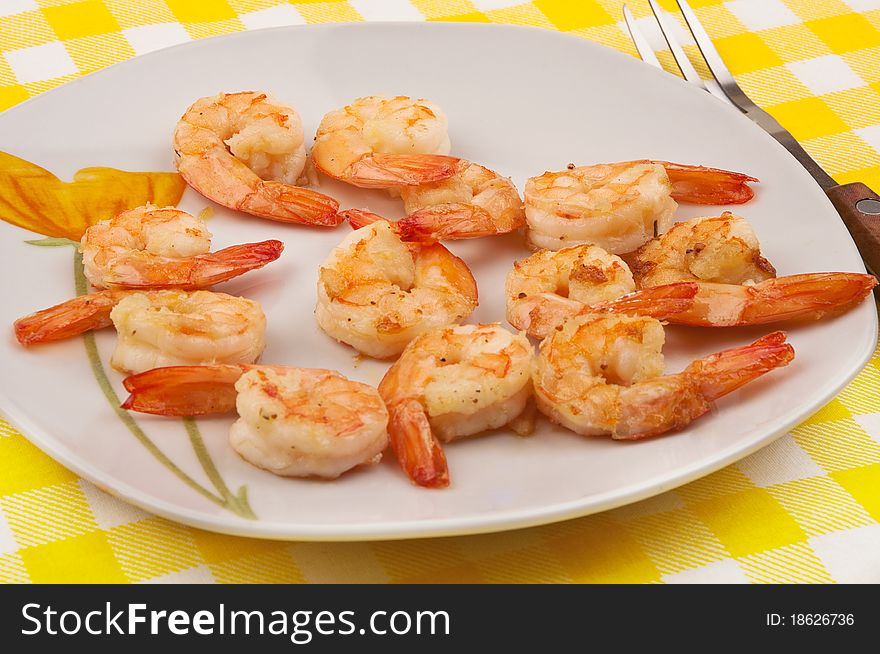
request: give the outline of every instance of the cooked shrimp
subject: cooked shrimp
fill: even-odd
[[[398,355],[412,339],[429,329],[455,324],[469,316],[477,305],[477,286],[466,264],[438,243],[429,245],[402,242],[387,221],[379,220],[349,234],[327,257],[319,271],[316,317],[319,325],[329,335],[371,357],[386,358]]]
[[[657,161],[632,161],[571,168],[561,172],[548,172],[527,181],[525,191],[525,212],[529,228],[528,239],[532,247],[556,250],[580,243],[593,243],[615,254],[631,252],[671,226],[676,201],[718,204],[740,203],[748,201],[754,195],[746,183],[758,180],[742,174],[722,170]]]
[[[795,354],[782,332],[775,332],[747,346],[726,350],[695,361],[679,374],[663,375],[664,362],[661,351],[665,338],[661,323],[653,318],[604,314],[580,316],[567,320],[542,343],[533,375],[534,387],[538,409],[554,421],[582,435],[610,435],[616,439],[639,439],[681,429],[710,410],[711,402],[774,369],[788,364]]]
[[[19,342],[25,346],[68,338],[92,329],[97,329],[113,324],[118,332],[118,339],[110,364],[121,372],[137,372],[160,366],[211,363],[253,363],[265,348],[265,317],[258,303],[248,299],[207,291],[149,291],[143,292],[106,290],[79,297],[16,321],[15,330]]]
[[[113,218],[90,226],[83,235],[80,246],[82,252],[85,277],[97,288],[174,288],[193,289],[204,288],[264,266],[279,257],[284,247],[280,241],[274,240],[233,246],[210,254],[211,236],[203,221],[184,211],[172,207],[158,208],[149,204],[122,213]]]
[[[776,271],[769,261],[761,255],[760,244],[750,224],[744,218],[725,211],[721,216],[698,218],[676,224],[664,234],[648,242],[635,252],[631,264],[635,279],[641,288],[682,281],[700,281],[733,284],[742,284],[748,282],[760,282],[776,276]]]
[[[516,261],[506,280],[507,318],[511,325],[537,338],[543,338],[568,317],[584,313],[604,311],[630,313],[660,318],[689,309],[697,289],[695,285],[683,283],[635,292],[635,282],[628,266],[621,258],[593,245],[579,245],[556,251],[541,250],[521,261]]]
[[[370,96],[357,99],[349,105],[326,114],[319,125],[311,155],[317,169],[332,177],[359,187],[387,189],[433,182],[447,178],[456,172],[457,159],[447,156],[450,148],[446,117],[436,105],[424,99],[414,100],[404,96],[390,98],[382,96]]]
[[[239,417],[230,429],[229,440],[233,449],[249,463],[281,476],[335,478],[356,466],[377,463],[388,444],[387,424],[388,414],[384,403],[375,388],[349,380],[335,371],[280,366],[226,365],[161,367],[126,378],[123,383],[131,394],[122,406],[127,409],[160,415],[183,416],[237,411]]]
[[[521,334],[515,335],[495,324],[456,326],[433,330],[419,336],[408,345],[397,362],[389,369],[379,386],[379,392],[389,408],[389,430],[392,447],[402,468],[415,484],[430,487],[443,487],[449,484],[446,460],[438,441],[446,442],[508,425],[525,412],[531,393],[530,379],[533,350],[527,338]]]
[[[327,196],[295,185],[302,174],[306,159],[303,131],[299,115],[294,108],[277,102],[264,93],[244,92],[240,93],[224,93],[199,99],[183,115],[174,131],[174,147],[177,157],[177,167],[186,182],[201,194],[223,206],[273,220],[321,226],[336,226],[341,221],[337,217],[338,202]]]
[[[246,298],[207,291],[182,292],[178,291],[157,291],[148,294],[136,293],[123,298],[113,309],[110,316],[119,336],[116,348],[111,358],[111,365],[117,370],[125,372],[137,372],[161,366],[216,363],[252,363],[259,357],[265,347],[265,316],[259,304]]]
[[[408,215],[391,225],[404,241],[430,243],[448,239],[465,239],[509,233],[525,226],[525,218],[519,193],[511,181],[486,168],[462,160],[455,175],[440,181],[416,186],[402,187],[400,191]],[[359,210],[350,210],[341,213],[355,229],[370,223],[373,215]]]
[[[867,274],[834,272],[801,274],[777,278],[775,269],[761,254],[759,243],[750,225],[744,218],[725,212],[722,216],[699,218],[677,224],[664,235],[651,241],[637,251],[632,258],[632,269],[638,285],[643,288],[683,281],[696,283],[697,292],[691,305],[678,312],[663,317],[671,322],[699,326],[720,327],[763,324],[788,320],[815,320],[840,314],[859,304],[877,284],[876,278]]]

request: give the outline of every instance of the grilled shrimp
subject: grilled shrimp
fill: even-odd
[[[382,96],[369,96],[356,99],[349,105],[326,114],[319,125],[311,155],[317,169],[329,176],[359,187],[389,189],[438,181],[451,176],[456,172],[457,158],[447,156],[450,148],[446,117],[436,105],[424,99],[414,100],[404,96],[390,98]]]
[[[571,317],[542,342],[533,375],[534,388],[538,409],[555,422],[581,435],[593,436],[610,435],[616,439],[636,440],[681,429],[710,410],[711,402],[774,369],[788,364],[795,357],[782,332],[774,332],[746,346],[726,350],[695,361],[679,374],[663,375],[664,363],[661,351],[665,339],[662,324],[654,318],[605,314]]]
[[[265,348],[265,317],[259,304],[249,299],[207,291],[134,291],[106,290],[77,298],[18,320],[15,324],[16,337],[24,346],[63,339],[113,324],[118,332],[118,340],[111,359],[112,368],[124,372],[138,372],[160,366],[211,363],[253,363]]]
[[[177,157],[177,167],[186,182],[201,194],[223,206],[272,220],[319,226],[337,226],[341,219],[337,218],[338,202],[323,194],[296,186],[306,162],[303,131],[299,115],[294,108],[277,102],[264,93],[254,92],[220,94],[199,99],[182,116],[174,132],[174,147]]]
[[[861,303],[878,282],[874,276],[860,273],[822,272],[777,277],[774,267],[761,254],[759,243],[750,225],[741,217],[725,212],[722,216],[700,218],[677,224],[665,234],[642,247],[633,255],[632,268],[637,284],[643,288],[683,281],[696,283],[697,291],[692,304],[681,312],[665,316],[670,322],[700,326],[720,327],[763,324],[787,320],[815,320],[840,314]]]
[[[457,323],[469,316],[477,305],[477,286],[466,264],[438,243],[428,245],[402,242],[387,221],[379,219],[349,234],[330,254],[319,269],[318,298],[315,313],[319,326],[329,335],[371,357],[386,358],[399,354],[411,339],[430,329]]]
[[[212,253],[210,249],[212,236],[202,220],[174,207],[159,208],[148,205],[123,212],[113,218],[92,225],[83,234],[80,245],[86,277],[95,288],[176,288],[193,289],[204,288],[264,266],[279,257],[284,247],[280,241],[272,240],[234,246]]]
[[[682,283],[639,291],[635,291],[635,282],[628,266],[620,257],[611,254],[599,247],[585,244],[554,251],[540,250],[523,260],[515,262],[506,279],[506,302],[507,318],[510,324],[536,338],[543,338],[568,317],[590,312],[620,312],[662,318],[688,309],[697,290],[694,284]]]
[[[721,216],[698,218],[676,224],[662,235],[648,242],[634,253],[631,264],[636,281],[641,288],[682,281],[699,281],[735,284],[750,282],[760,282],[776,276],[776,271],[769,261],[762,256],[759,242],[751,226],[743,217],[725,211]]]
[[[389,369],[379,386],[379,392],[389,408],[389,431],[392,447],[402,468],[415,484],[428,487],[447,487],[449,480],[445,456],[439,444],[504,426],[516,421],[526,411],[531,392],[530,376],[533,353],[532,346],[523,334],[515,335],[496,324],[455,326],[432,330],[419,336],[408,345],[397,362]]]
[[[610,164],[576,167],[560,172],[548,172],[527,181],[525,191],[525,212],[528,224],[528,241],[534,247],[554,250],[582,243],[593,243],[614,254],[621,254],[633,251],[654,237],[655,233],[664,233],[671,225],[676,201],[706,204],[734,204],[746,202],[754,195],[747,183],[758,180],[743,174],[697,166],[688,166],[659,161],[631,161]]]
[[[484,167],[462,160],[453,176],[437,182],[400,188],[400,192],[408,215],[392,225],[403,241],[433,243],[441,240],[475,238],[509,233],[525,226],[525,216],[518,191],[511,181]],[[372,214],[357,209],[340,213],[356,228],[369,224]]]
[[[347,379],[335,371],[281,366],[243,365],[209,365],[157,368],[126,378],[124,384],[130,395],[122,406],[130,410],[161,415],[186,416],[237,411],[239,416],[230,429],[229,442],[233,449],[249,463],[281,476],[334,478],[357,466],[377,463],[388,444],[386,407],[375,388]]]

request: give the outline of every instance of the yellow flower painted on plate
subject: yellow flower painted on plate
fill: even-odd
[[[121,212],[150,202],[159,206],[177,205],[187,185],[179,174],[160,172],[130,172],[104,167],[85,168],[76,172],[71,182],[64,182],[42,167],[7,153],[0,152],[0,220],[45,235],[45,239],[24,241],[30,244],[44,246],[75,246],[88,227],[102,220],[113,218]],[[99,354],[93,333],[87,331],[82,337],[93,374],[103,394],[118,417],[140,443],[167,469],[185,484],[219,506],[247,519],[256,519],[247,496],[247,486],[242,486],[235,492],[227,486],[205,447],[197,424],[192,418],[185,418],[183,422],[202,468],[214,489],[207,487],[189,475],[162,451],[128,412],[121,408],[121,401],[109,380]],[[74,278],[78,296],[87,293],[89,288],[83,272],[82,255],[78,248],[74,248]],[[49,562],[63,554],[49,551],[44,558]]]
[[[49,237],[63,237],[78,241],[87,227],[102,220],[109,219],[121,212],[151,202],[159,206],[177,205],[185,189],[185,183],[177,173],[157,172],[130,172],[104,167],[84,168],[76,172],[72,182],[65,182],[43,168],[7,153],[0,152],[0,220]]]

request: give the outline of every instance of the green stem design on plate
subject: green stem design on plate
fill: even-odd
[[[227,486],[212,460],[199,431],[197,422],[191,417],[183,418],[183,422],[194,451],[206,475],[224,500],[224,506],[245,518],[257,519],[248,502],[246,486],[241,486],[237,494],[233,494]]]
[[[46,238],[31,240],[26,240],[25,243],[31,245],[45,247],[52,247],[67,246],[71,245],[78,248],[79,243],[70,239],[59,237],[44,237]]]
[[[210,501],[244,518],[255,519],[256,517],[248,502],[246,487],[242,486],[234,496],[228,488],[219,473],[210,456],[199,432],[196,422],[191,418],[184,419],[184,425],[199,461],[205,473],[218,492],[219,496],[208,489],[192,478],[171,460],[147,435],[128,412],[120,407],[121,402],[111,384],[99,355],[94,334],[88,331],[83,336],[86,351],[95,379],[111,407],[122,422],[142,445],[164,466],[184,483]],[[77,296],[88,294],[88,286],[83,270],[82,255],[77,248],[74,255],[74,271],[75,287]],[[71,241],[65,243],[56,241],[32,244],[53,246],[73,244],[79,245]]]

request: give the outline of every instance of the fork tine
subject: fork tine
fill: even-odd
[[[635,19],[632,13],[625,3],[623,6],[623,14],[628,30],[638,52],[643,61],[658,68],[663,69],[661,64],[656,56],[647,39],[635,23]]]
[[[707,91],[714,96],[728,104],[733,104],[721,88],[716,83],[703,80],[678,42],[673,35],[673,25],[667,14],[661,10],[654,0],[649,0],[653,12],[660,31],[667,43],[678,66],[686,80]],[[624,3],[623,8],[624,19],[631,37],[640,56],[647,63],[664,70],[644,33],[638,26],[628,6]]]
[[[715,47],[711,39],[698,19],[695,13],[686,0],[675,0],[692,35],[720,88],[730,101],[741,110],[746,111],[755,106],[740,88]]]
[[[673,35],[675,24],[666,12],[662,11],[655,0],[648,0],[655,17],[659,25],[661,32],[669,47],[676,62],[686,79],[690,82],[707,91],[717,98],[728,104],[733,104],[721,88],[714,84],[709,84],[703,80],[692,64],[689,58]]]
[[[674,38],[672,22],[666,13],[662,11],[655,0],[648,0],[651,9],[660,27],[661,32],[672,53],[673,57],[686,80],[701,87],[705,88],[702,80],[676,39]]]

